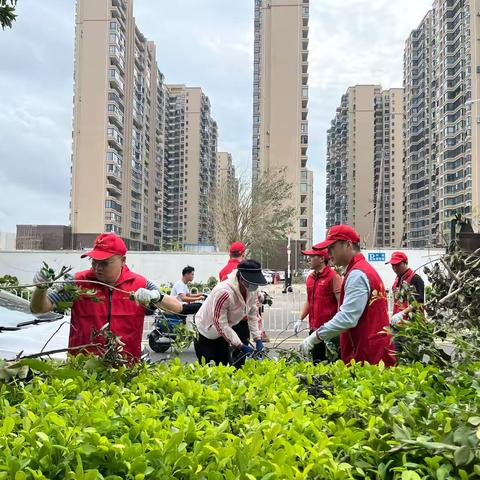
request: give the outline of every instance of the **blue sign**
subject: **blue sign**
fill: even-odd
[[[385,262],[386,260],[386,256],[384,252],[376,252],[372,253],[368,253],[368,261],[371,262]]]

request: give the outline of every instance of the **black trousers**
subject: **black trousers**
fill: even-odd
[[[239,337],[243,344],[248,344],[250,340],[250,332],[247,320],[243,320],[233,327],[232,327],[235,332]],[[245,354],[240,350],[235,349],[232,353],[232,362],[235,367],[239,368],[243,366],[247,358]]]
[[[218,365],[220,364],[227,365],[231,364],[230,346],[226,340],[222,337],[213,340],[207,338],[200,334],[198,334],[198,339],[194,341],[194,347],[199,363],[204,359],[206,363],[212,361]]]
[[[196,314],[202,305],[203,304],[198,302],[195,302],[191,303],[187,303],[183,304],[182,309],[181,315],[192,315]]]
[[[315,345],[311,352],[313,363],[316,364],[327,359],[326,356],[326,346],[324,342],[323,341],[318,344]],[[316,330],[310,330],[309,334],[311,334]]]

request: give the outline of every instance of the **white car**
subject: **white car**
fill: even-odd
[[[0,359],[13,360],[20,354],[25,355],[40,353],[42,351],[60,350],[68,348],[68,339],[70,324],[70,316],[53,313],[38,315],[31,313],[28,301],[7,292],[0,290]],[[54,359],[66,359],[66,352],[51,355]]]
[[[302,277],[306,279],[312,270],[310,269],[304,269],[302,272]]]
[[[262,271],[262,272],[266,280],[269,284],[273,283],[273,272],[266,270]]]

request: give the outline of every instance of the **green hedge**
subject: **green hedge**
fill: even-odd
[[[78,360],[67,368],[60,367],[36,376],[28,382],[0,385],[0,479],[171,479],[350,479],[355,478],[415,480],[421,478],[430,479],[479,478],[480,384],[476,365],[451,374],[418,364],[387,369],[356,365],[347,368],[340,362],[332,366],[248,361],[246,367],[236,372],[230,367],[213,367],[175,363],[139,367],[133,370],[102,370],[96,360]]]

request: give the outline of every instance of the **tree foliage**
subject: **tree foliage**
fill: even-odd
[[[0,24],[3,30],[7,27],[11,28],[13,23],[16,19],[17,15],[15,12],[17,3],[17,0],[0,0]]]
[[[252,185],[249,179],[244,176],[238,180],[238,187],[226,184],[217,188],[214,201],[215,221],[218,236],[223,239],[226,245],[222,245],[223,248],[235,241],[242,241],[251,252],[268,251],[274,246],[276,241],[283,239],[292,231],[295,209],[291,206],[292,185],[285,179],[285,169],[273,171],[267,171]]]

